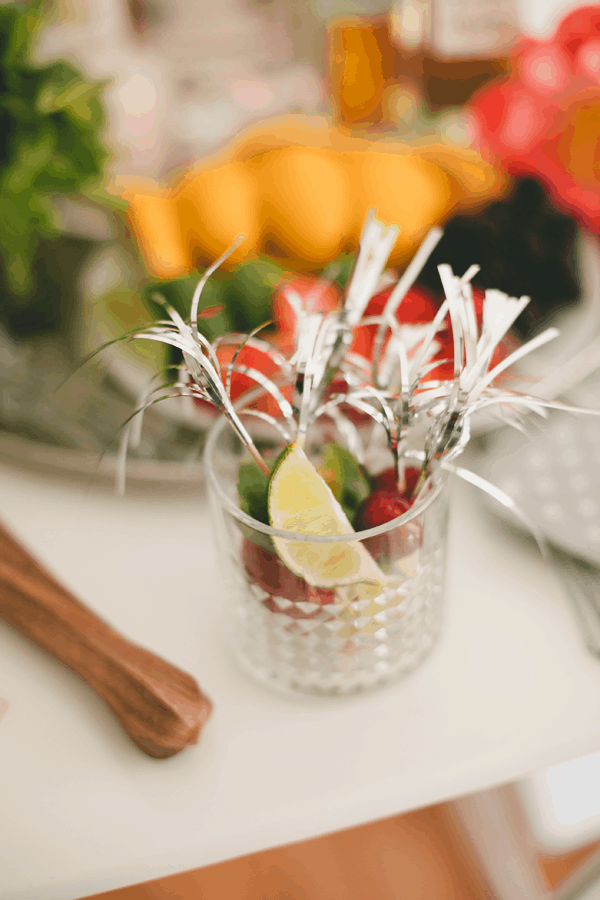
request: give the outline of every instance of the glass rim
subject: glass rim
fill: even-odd
[[[432,486],[427,495],[401,515],[384,524],[365,530],[337,535],[315,535],[285,531],[263,523],[250,516],[231,500],[223,490],[212,464],[212,458],[216,449],[216,443],[228,422],[227,416],[221,416],[209,431],[204,451],[204,464],[206,478],[224,508],[241,523],[269,536],[297,542],[312,543],[342,543],[376,537],[407,524],[424,512],[433,504],[445,487],[448,472],[440,466],[440,480]],[[423,455],[417,451],[406,453],[408,458],[423,460]]]

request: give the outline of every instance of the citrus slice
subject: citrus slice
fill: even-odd
[[[308,459],[302,448],[296,444],[290,444],[281,454],[272,471],[268,486],[268,508],[270,525],[278,529],[304,535],[339,535],[351,533],[353,529],[342,508],[325,482]],[[363,582],[383,585],[388,580],[360,541],[321,543],[306,541],[295,541],[274,537],[273,541],[280,558],[291,571],[312,586],[326,588]]]

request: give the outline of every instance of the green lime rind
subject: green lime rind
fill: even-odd
[[[292,442],[284,448],[273,463],[267,485],[267,489],[266,498],[268,514],[268,523],[274,527],[273,523],[271,507],[271,494],[274,481],[282,464],[293,450],[295,446]]]

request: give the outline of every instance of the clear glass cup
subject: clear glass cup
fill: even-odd
[[[413,670],[430,652],[441,625],[448,514],[448,488],[446,472],[439,470],[428,493],[401,516],[379,527],[340,536],[304,536],[272,528],[250,517],[238,506],[237,479],[240,461],[248,461],[247,451],[224,418],[211,429],[205,451],[206,477],[212,509],[219,564],[225,588],[227,628],[237,662],[247,673],[277,688],[320,694],[346,694],[370,688]],[[386,585],[357,584],[329,589],[313,587],[287,569],[275,552],[272,536],[294,542],[327,543],[362,542],[387,577]],[[318,457],[318,442],[313,441],[307,455]],[[281,440],[278,447],[273,442],[273,453],[285,446]]]

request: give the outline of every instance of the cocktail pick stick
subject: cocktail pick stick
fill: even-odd
[[[435,225],[427,235],[390,295],[382,316],[382,320],[375,337],[372,361],[372,370],[374,383],[379,384],[377,375],[385,332],[387,323],[394,319],[397,311],[402,301],[420,274],[424,266],[443,235],[443,229]]]
[[[234,241],[214,263],[208,268],[196,287],[192,301],[190,318],[192,330],[195,339],[198,340],[199,335],[198,328],[198,315],[199,303],[202,291],[207,282],[212,275],[245,239],[245,235],[240,234]]]
[[[337,335],[323,367],[324,371],[312,403],[312,409],[319,405],[325,391],[336,375],[352,343],[352,330],[360,321],[384,269],[393,246],[399,233],[399,228],[395,225],[386,226],[375,218],[374,210],[370,210],[364,225],[358,253],[352,275],[346,293],[344,306],[339,314]]]

